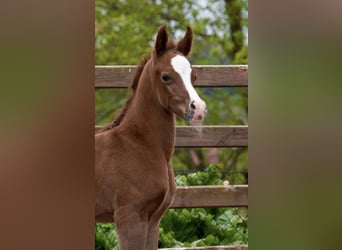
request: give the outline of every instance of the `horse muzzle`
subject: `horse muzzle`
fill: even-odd
[[[207,114],[207,108],[205,102],[201,100],[196,100],[198,101],[191,100],[189,105],[185,113],[185,120],[191,125],[201,125],[203,122]]]

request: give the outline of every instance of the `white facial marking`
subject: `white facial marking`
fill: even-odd
[[[191,102],[192,101],[198,101],[203,102],[199,96],[198,95],[191,83],[191,72],[192,70],[190,64],[187,59],[183,56],[179,55],[177,55],[171,59],[171,64],[173,68],[180,76],[184,83],[185,87],[189,94]]]

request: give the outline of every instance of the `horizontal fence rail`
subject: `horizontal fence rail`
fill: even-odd
[[[248,250],[248,245],[234,245],[232,246],[213,246],[199,247],[181,248],[162,248],[158,250]]]
[[[207,208],[230,207],[248,207],[248,185],[220,185],[212,186],[206,185],[208,186],[177,186],[174,201],[170,207],[175,209],[180,208]],[[110,216],[102,219],[101,220],[102,223],[112,223],[114,219]]]
[[[201,147],[248,147],[248,126],[244,125],[228,126],[210,125],[212,126],[176,126],[176,147],[182,148],[189,147],[194,147],[192,148]],[[97,131],[104,126],[96,126],[94,131]]]
[[[182,187],[178,186],[177,189],[175,198],[171,208],[203,208],[226,207],[248,207],[248,185],[228,185],[226,186],[190,186]]]
[[[248,146],[248,126],[243,125],[243,126],[238,125],[236,126],[226,126],[212,125],[210,126],[203,126],[199,127],[193,126],[177,126],[176,131],[176,147],[244,147]]]
[[[202,87],[248,87],[248,65],[212,65],[204,66],[194,65],[193,68],[197,73],[197,79],[194,83],[195,86]],[[95,88],[124,88],[129,87],[132,81],[136,67],[137,66],[126,66],[95,66]]]

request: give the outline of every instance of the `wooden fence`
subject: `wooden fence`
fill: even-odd
[[[228,185],[226,186],[203,186],[177,187],[176,196],[171,208],[198,208],[221,207],[248,207],[248,185]],[[234,126],[230,125],[218,126],[202,126],[201,136],[198,136],[198,128],[190,126],[176,126],[176,146],[181,148],[190,147],[196,148],[201,147],[248,147],[248,126]],[[248,65],[234,65],[216,66],[192,66],[196,69],[197,75],[196,87],[248,87]],[[133,78],[136,66],[95,66],[95,88],[125,88],[129,86]],[[184,248],[171,248],[163,250],[196,250],[248,250],[248,245],[239,245],[237,246],[224,246],[206,247]],[[102,127],[96,126],[96,130]]]

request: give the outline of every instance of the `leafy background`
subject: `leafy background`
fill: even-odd
[[[196,65],[207,65],[248,64],[248,0],[220,0],[216,1],[174,0],[163,1],[159,0],[95,0],[95,65],[136,65],[143,55],[150,52],[158,28],[163,24],[167,24],[169,34],[177,40],[183,36],[186,26],[191,26],[195,35],[192,54],[189,60]],[[247,243],[248,238],[247,219],[247,208],[220,208],[218,209],[170,209],[163,218],[160,228],[160,247],[219,245],[225,245]],[[231,184],[248,184],[248,150],[244,148],[219,148],[182,149],[176,148],[172,161],[176,176],[176,185],[221,185],[225,179]],[[206,101],[209,112],[204,124],[211,125],[243,125],[247,124],[248,102],[248,93],[247,88],[227,88],[197,88],[199,95]],[[104,124],[112,120],[116,112],[124,103],[129,91],[125,89],[96,89],[95,94],[95,120],[97,125]],[[96,249],[112,249],[117,247],[117,241],[114,224],[96,224]],[[177,119],[177,125],[183,125],[184,121]]]

